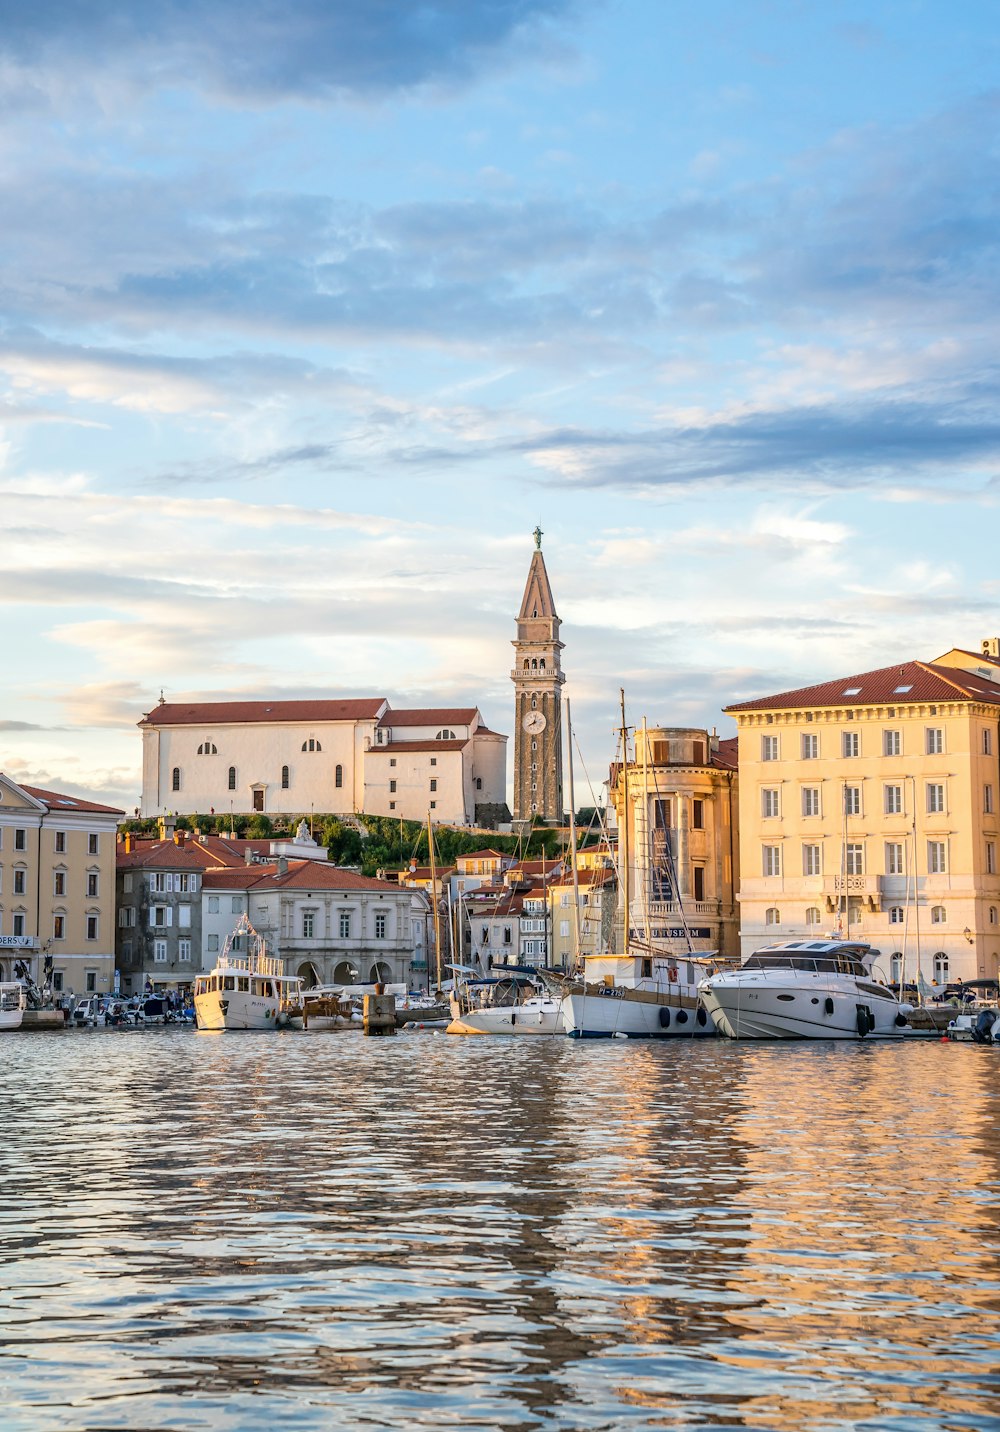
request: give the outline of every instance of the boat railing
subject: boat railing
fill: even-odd
[[[227,970],[245,974],[284,977],[284,959],[251,952],[244,956],[223,952],[219,957],[217,967],[219,971]]]

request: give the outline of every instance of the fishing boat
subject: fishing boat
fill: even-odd
[[[21,1027],[26,1004],[25,989],[24,985],[18,981],[8,981],[0,983],[0,1031],[15,1030]]]
[[[879,952],[863,941],[826,939],[782,942],[765,946],[752,953],[739,969],[712,974],[699,984],[699,995],[721,1032],[733,1039],[822,1039],[859,1040],[869,1036],[898,1037],[907,1028],[912,1006],[900,1001],[892,990],[875,979],[870,968]]]
[[[199,1030],[269,1030],[302,1023],[303,979],[284,974],[284,961],[267,954],[264,940],[243,914],[228,937],[213,972],[196,978],[194,994],[195,1019]]]

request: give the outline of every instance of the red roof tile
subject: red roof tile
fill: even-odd
[[[718,768],[732,770],[738,770],[738,736],[721,739],[717,750],[711,753],[711,765]]]
[[[472,725],[476,719],[479,710],[475,707],[470,708],[440,708],[390,709],[385,712],[379,723],[383,727],[430,726]]]
[[[259,892],[271,888],[302,888],[312,890],[338,890],[343,891],[360,890],[385,893],[398,893],[398,883],[370,878],[349,870],[310,860],[289,861],[285,874],[277,873],[276,867],[269,867],[262,875],[261,868],[257,866],[258,880],[253,887]]]
[[[206,703],[161,703],[143,717],[138,726],[172,726],[198,724],[209,726],[216,723],[345,722],[378,718],[386,704],[384,697],[357,699],[210,702]]]
[[[920,661],[909,661],[885,668],[724,707],[728,713],[774,709],[801,709],[824,706],[888,704],[895,705],[930,701],[967,700],[1000,704],[1000,685],[959,668],[943,667]]]
[[[105,814],[119,816],[124,816],[124,811],[85,800],[75,796],[71,796],[16,783],[25,792],[54,810],[62,810],[68,813],[75,810],[85,813]]]

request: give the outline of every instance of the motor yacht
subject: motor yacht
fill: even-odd
[[[712,974],[698,985],[699,995],[721,1033],[735,1039],[827,1039],[856,1040],[868,1037],[897,1037],[906,1028],[913,1006],[900,1002],[892,990],[875,980],[870,967],[879,953],[865,942],[830,939],[775,943],[754,951],[739,969]]]

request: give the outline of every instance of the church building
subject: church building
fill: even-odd
[[[488,729],[477,707],[393,710],[384,696],[358,699],[160,703],[139,722],[143,745],[142,815],[258,812],[285,815],[316,813],[377,815],[416,821],[469,825],[506,819],[506,736]]]

